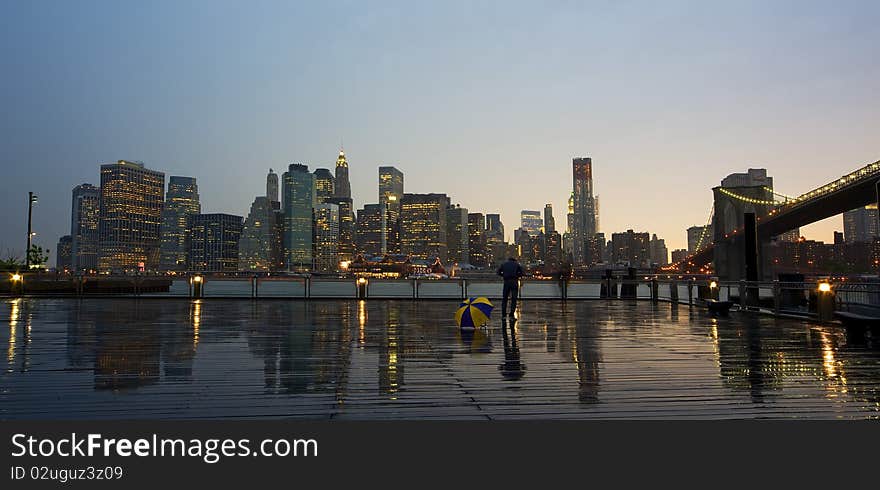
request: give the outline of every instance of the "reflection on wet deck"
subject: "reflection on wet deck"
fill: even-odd
[[[5,325],[0,336],[6,347],[6,367],[0,375],[0,418],[171,418],[268,417],[388,419],[435,418],[753,418],[757,417],[876,418],[880,415],[880,346],[868,336],[804,322],[743,315],[715,319],[683,306],[620,301],[525,302],[519,320],[512,326],[494,318],[488,329],[465,333],[455,328],[452,315],[457,302],[367,301],[296,301],[254,302],[245,300],[17,299],[1,302]]]

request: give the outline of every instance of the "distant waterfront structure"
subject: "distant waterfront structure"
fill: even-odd
[[[137,269],[154,270],[158,268],[159,262],[161,217],[164,195],[164,173],[148,169],[140,162],[120,160],[115,163],[101,165],[101,196],[99,230],[99,251],[98,268],[102,270],[130,270]]]
[[[593,195],[592,162],[590,157],[579,157],[573,159],[573,195],[572,254],[575,267],[594,264],[594,258],[590,257],[588,243],[589,239],[597,233],[596,220],[596,209]]]
[[[318,272],[333,272],[339,269],[339,257],[338,253],[339,233],[340,220],[339,215],[339,206],[331,203],[321,203],[316,205],[314,210],[315,222],[315,265],[314,270]]]
[[[374,256],[382,253],[382,238],[383,226],[382,213],[380,204],[365,204],[363,208],[357,211],[357,253],[367,256]]]
[[[449,263],[468,263],[470,255],[469,248],[468,217],[468,212],[467,208],[463,208],[458,205],[447,207],[446,214],[446,219],[447,255]]]
[[[546,203],[544,209],[544,220],[543,225],[545,234],[555,231],[555,219],[553,215],[552,203]]]
[[[404,174],[393,166],[379,166],[379,203],[382,208],[382,217],[383,221],[381,243],[383,253],[400,253],[400,231],[399,227],[400,209],[400,201],[404,193]]]
[[[84,183],[75,187],[72,192],[71,223],[70,263],[67,268],[72,271],[97,270],[98,264],[100,206],[100,192],[98,188],[88,183]]]
[[[279,179],[277,175],[272,168],[270,168],[267,177],[266,192],[266,196],[270,202],[279,202]]]
[[[201,212],[200,201],[196,179],[192,177],[172,176],[169,179],[165,202],[162,213],[160,257],[160,269],[169,271],[176,270],[185,270],[187,265],[187,246],[186,242],[189,236],[188,221],[190,217]]]
[[[243,224],[239,246],[239,269],[246,271],[270,271],[279,270],[282,264],[281,247],[281,229],[283,225],[283,221],[278,202],[273,202],[266,196],[259,196],[255,199]]]
[[[242,217],[221,213],[213,213],[209,214],[197,214],[189,217],[190,236],[188,243],[188,268],[194,271],[217,272],[234,272],[239,270],[239,242],[242,229]]]
[[[72,237],[69,235],[65,235],[60,238],[58,243],[56,246],[56,271],[67,271],[71,270],[72,250]]]
[[[445,263],[447,259],[447,235],[446,210],[450,203],[449,198],[444,194],[435,194],[404,194],[401,200],[401,253],[416,259],[428,260],[432,261],[436,258]]]
[[[482,213],[469,213],[467,217],[468,228],[468,247],[469,257],[468,262],[472,265],[479,268],[483,268],[487,267],[489,260],[489,256],[486,225],[485,218]]]
[[[316,201],[318,204],[327,202],[330,198],[335,197],[335,178],[328,168],[319,168],[314,171],[316,191]]]
[[[351,198],[351,190],[349,178],[349,169],[344,150],[340,149],[335,168],[335,182],[334,197],[347,198]]]
[[[876,204],[854,209],[843,213],[844,231],[844,241],[847,243],[861,243],[872,242],[874,238],[880,236],[878,232],[878,206]]]
[[[284,265],[287,271],[308,271],[312,268],[313,256],[313,243],[312,239],[313,211],[315,203],[315,188],[314,175],[310,173],[307,166],[302,164],[290,164],[287,171],[282,176],[282,205],[283,217],[282,240]]]
[[[520,214],[521,220],[521,228],[532,237],[537,237],[544,225],[544,221],[540,211],[526,210],[522,210]]]

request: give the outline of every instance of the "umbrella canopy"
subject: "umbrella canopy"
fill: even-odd
[[[479,297],[475,298],[469,298],[463,301],[455,314],[455,318],[456,322],[460,328],[476,328],[485,324],[489,319],[491,312],[494,307],[492,303],[485,297]]]

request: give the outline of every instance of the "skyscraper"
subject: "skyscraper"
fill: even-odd
[[[71,270],[72,252],[72,236],[66,235],[60,238],[56,248],[56,270],[60,272]]]
[[[325,202],[331,204],[336,204],[339,209],[338,213],[339,217],[338,255],[340,261],[349,261],[353,260],[355,252],[355,241],[356,235],[354,215],[353,202],[350,197],[334,197],[326,200]]]
[[[165,203],[162,214],[160,257],[160,270],[185,270],[187,263],[187,256],[186,241],[189,235],[188,222],[189,217],[200,213],[201,209],[196,179],[192,177],[171,176],[169,180]]]
[[[632,267],[645,267],[649,265],[650,259],[650,238],[648,232],[638,233],[630,229],[625,232],[612,234],[612,254],[611,258],[614,263],[627,263]]]
[[[363,209],[357,210],[357,252],[366,256],[378,255],[382,253],[382,213],[380,204],[365,204]]]
[[[543,225],[545,234],[548,234],[555,231],[555,220],[553,214],[552,203],[546,203],[544,210],[544,221]]]
[[[404,192],[404,177],[402,172],[392,166],[379,166],[379,203],[382,208],[382,250],[386,253],[400,253],[399,233],[400,201]]]
[[[69,269],[73,271],[92,270],[97,269],[98,261],[99,228],[100,214],[100,192],[97,187],[86,183],[73,188],[72,197],[70,259]]]
[[[301,164],[290,164],[287,171],[282,176],[282,196],[283,224],[282,233],[283,255],[286,271],[308,271],[312,268],[313,254],[312,229],[313,223],[313,210],[315,203],[315,188],[314,175],[308,172],[308,166]]]
[[[487,267],[488,263],[488,255],[485,216],[481,213],[469,213],[467,218],[468,226],[468,244],[469,258],[468,262],[472,265],[479,268]]]
[[[408,255],[415,259],[432,260],[439,257],[442,263],[447,261],[447,237],[446,210],[450,203],[449,198],[444,194],[404,194],[401,200],[401,253]]]
[[[267,189],[266,196],[270,202],[279,202],[279,181],[278,176],[270,167],[267,177]]]
[[[573,259],[576,266],[590,265],[590,260],[587,248],[587,241],[597,233],[595,206],[593,195],[592,166],[591,158],[573,158],[573,228],[572,232]]]
[[[492,242],[490,241],[504,242],[504,226],[500,218],[500,214],[486,214],[486,221],[487,241]]]
[[[99,234],[99,250],[98,269],[105,270],[157,269],[159,262],[161,216],[164,194],[164,173],[145,168],[143,163],[120,160],[115,163],[101,165],[101,188]]]
[[[234,272],[239,270],[239,241],[242,229],[242,217],[220,213],[196,214],[189,217],[189,224],[190,232],[188,242],[188,255],[189,269],[196,271],[223,272]]]
[[[336,162],[335,173],[335,182],[334,197],[351,198],[351,191],[349,177],[349,170],[347,161],[343,150],[341,149]]]
[[[339,205],[328,203],[321,203],[316,205],[314,210],[315,220],[315,270],[319,272],[333,272],[338,270],[339,261],[338,254],[339,232],[340,219],[339,218]]]
[[[266,196],[256,197],[244,222],[239,243],[239,269],[247,271],[272,271],[280,269],[283,261],[281,251],[281,229],[283,225],[282,215],[277,202],[273,202]]]
[[[500,219],[500,214],[486,214],[486,238],[487,260],[487,266],[494,267],[504,260],[506,260],[507,250],[507,246],[504,240],[504,227]]]
[[[664,239],[659,239],[656,234],[653,234],[650,243],[650,261],[660,266],[667,265],[669,262],[668,250]]]
[[[468,210],[457,205],[448,207],[446,211],[446,219],[447,255],[449,263],[468,263],[469,257]]]
[[[316,190],[316,201],[320,204],[335,196],[335,178],[328,168],[319,168],[314,171]]]
[[[859,243],[872,242],[880,233],[878,233],[878,206],[875,204],[864,207],[857,208],[843,213],[844,229],[844,239],[846,243]]]
[[[521,213],[521,228],[532,237],[536,237],[539,233],[544,223],[540,211],[522,210]]]

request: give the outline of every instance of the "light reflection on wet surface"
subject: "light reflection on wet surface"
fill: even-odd
[[[1,302],[5,325],[0,338],[6,345],[6,363],[0,379],[0,418],[171,418],[268,417],[389,419],[406,418],[753,418],[757,417],[870,418],[880,417],[880,346],[868,335],[797,321],[735,314],[715,319],[700,311],[662,303],[614,301],[527,302],[522,305],[521,320],[510,326],[494,318],[487,329],[463,333],[453,323],[456,301],[292,301],[76,299],[8,299]]]

